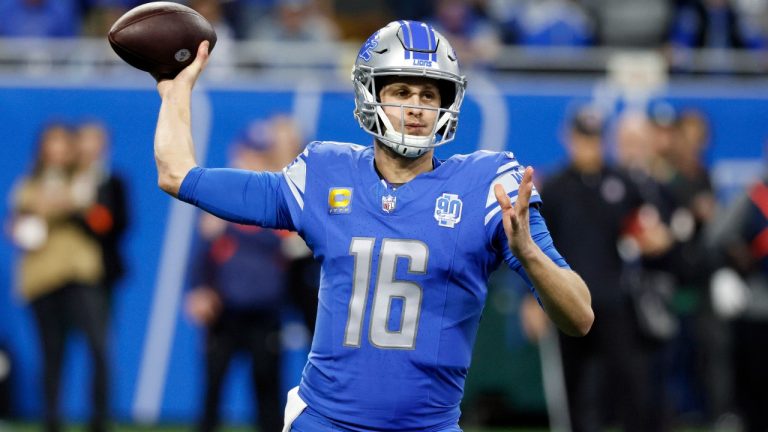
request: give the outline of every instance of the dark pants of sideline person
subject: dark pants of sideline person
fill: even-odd
[[[59,406],[62,370],[67,339],[76,328],[84,334],[92,362],[91,403],[91,420],[89,430],[93,432],[102,432],[108,430],[108,374],[107,351],[107,311],[103,291],[95,286],[71,283],[36,300],[31,303],[37,322],[44,363],[43,381],[45,428],[46,432],[60,432],[62,428]]]
[[[293,260],[289,265],[289,269],[285,272],[288,276],[288,289],[292,303],[296,306],[299,311],[310,334],[310,339],[314,332],[318,303],[318,297],[320,266],[311,256]]]
[[[279,313],[275,311],[232,311],[224,309],[218,320],[209,328],[206,343],[206,377],[204,411],[198,427],[200,432],[212,432],[218,427],[222,387],[232,358],[238,353],[247,353],[251,360],[252,386],[255,391],[256,408],[258,413],[258,431],[263,432],[279,432],[282,428],[283,417],[280,381],[280,344],[279,335],[281,324]]]
[[[642,343],[638,339],[630,306],[601,308],[595,304],[595,322],[589,334],[581,339],[561,335],[560,342],[572,432],[595,432],[605,430],[605,423],[616,421],[624,432],[648,432],[655,413],[650,412],[649,380],[648,366]],[[616,413],[618,418],[610,419],[608,413]]]
[[[745,432],[768,432],[768,373],[766,369],[768,365],[768,320],[759,320],[741,319],[735,321],[733,325],[734,337],[734,359],[736,403],[745,423]]]

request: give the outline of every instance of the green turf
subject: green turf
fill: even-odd
[[[190,426],[140,426],[118,425],[111,432],[190,432],[195,429]],[[0,432],[39,432],[43,429],[39,425],[29,424],[20,424],[13,423],[9,424],[0,424]],[[466,429],[465,432],[547,432],[547,429]],[[221,428],[219,432],[253,432],[252,429],[245,427],[230,427],[226,428]],[[64,432],[87,432],[87,428],[80,426],[74,426],[65,429]]]
[[[145,426],[123,425],[118,425],[110,432],[190,432],[195,429],[191,426],[186,425],[178,426],[165,425],[161,426]],[[0,423],[0,432],[39,432],[43,429],[38,425],[32,424],[4,423]],[[463,432],[548,432],[546,428],[522,429],[518,428],[506,429],[493,429],[487,428],[483,429],[473,428],[468,428]],[[253,432],[253,430],[247,427],[229,427],[225,428],[221,428],[219,432]],[[74,426],[65,429],[64,432],[87,432],[87,428],[80,426]],[[676,429],[675,432],[704,432],[704,429],[686,428]]]

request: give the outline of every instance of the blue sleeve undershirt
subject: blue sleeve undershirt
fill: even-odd
[[[545,221],[538,208],[538,206],[532,205],[529,211],[529,219],[531,236],[534,241],[539,247],[558,267],[570,269],[568,264],[555,247],[551,236],[546,225]],[[502,252],[503,258],[509,267],[521,276],[539,301],[541,303],[531,281],[522,267],[522,265],[509,248],[508,241],[502,223],[498,223],[494,243],[499,247]]]
[[[284,198],[281,192],[281,173],[262,172],[225,168],[206,168],[194,167],[185,177],[180,188],[178,198],[183,201],[196,206],[218,217],[235,223],[261,226],[267,228],[295,230]]]

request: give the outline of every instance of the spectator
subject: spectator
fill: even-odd
[[[260,23],[267,14],[274,9],[276,0],[233,0],[225,2],[221,2],[221,7],[227,22],[231,24],[235,37],[240,40],[248,38],[254,29],[256,24]]]
[[[666,157],[672,144],[672,134],[674,119],[657,113],[657,117],[652,121],[645,113],[630,110],[622,113],[618,120],[616,128],[616,162],[630,177],[647,204],[646,211],[642,216],[657,219],[665,225],[669,224],[678,204],[668,185],[673,173],[671,165]],[[674,268],[679,264],[677,250],[672,254],[671,248],[675,239],[670,231],[664,247],[651,255],[655,258],[644,257],[645,264],[660,270],[667,271]],[[625,243],[622,252],[625,261],[631,262],[641,258],[641,248],[634,242]]]
[[[739,17],[747,21],[749,26],[751,27],[751,32],[756,32],[762,34],[765,41],[765,35],[768,35],[768,1],[764,0],[733,0],[734,7]]]
[[[0,22],[0,36],[11,37],[31,37],[35,38],[50,37],[73,37],[80,34],[80,19],[79,10],[74,0],[0,0],[0,14],[3,18]]]
[[[660,186],[670,181],[673,175],[673,169],[668,157],[674,138],[674,124],[676,120],[676,113],[670,105],[665,103],[648,109],[648,114],[631,110],[623,113],[618,121],[616,129],[616,162],[623,167],[640,187],[642,192],[648,201],[653,203],[663,213],[663,217],[668,219],[675,207],[674,198],[669,190]]]
[[[709,145],[710,135],[710,127],[708,118],[701,112],[695,109],[688,109],[681,112],[677,121],[678,137],[677,145],[672,148],[670,155],[677,174],[687,178],[702,181],[708,177],[707,169],[704,165],[703,156]],[[713,209],[702,209],[702,217],[706,217]]]
[[[136,0],[75,0],[79,7],[82,20],[82,27],[81,34],[87,37],[102,38],[106,38],[111,26],[127,11],[143,2]]]
[[[499,30],[502,43],[507,44],[515,44],[518,40],[517,22],[529,0],[485,0],[487,15],[494,23]]]
[[[590,17],[579,3],[573,0],[535,0],[526,2],[512,22],[506,25],[513,27],[512,31],[515,36],[514,42],[521,45],[536,46],[588,46],[594,42],[594,26]]]
[[[717,254],[737,273],[732,283],[713,283],[713,289],[720,291],[721,299],[740,303],[732,324],[733,364],[736,406],[745,423],[745,432],[763,432],[768,430],[768,375],[764,369],[768,361],[768,241],[768,179],[763,179],[752,184],[708,227],[707,236],[709,251]]]
[[[703,58],[704,67],[714,72],[730,70],[733,66],[733,60],[728,51],[732,49],[760,49],[766,46],[768,39],[758,20],[746,14],[741,13],[727,0],[683,0],[678,3],[669,34],[669,57],[673,69],[684,71],[692,65],[691,49],[710,49],[708,55]]]
[[[605,46],[656,48],[664,41],[667,35],[669,23],[672,17],[672,9],[669,0],[646,0],[639,2],[632,0],[581,0],[591,15],[595,17],[599,44]]]
[[[637,142],[633,144],[646,147],[640,166],[635,166],[639,172],[649,176],[657,182],[665,185],[671,182],[675,172],[672,159],[672,153],[679,137],[678,130],[678,112],[671,104],[663,100],[654,100],[648,104],[645,115],[645,120],[641,119],[642,115],[638,116],[639,122],[646,126],[635,129]]]
[[[680,362],[677,377],[689,376],[691,398],[699,403],[705,421],[713,426],[731,410],[731,386],[728,324],[715,314],[709,292],[710,280],[714,269],[712,260],[706,249],[704,235],[705,227],[714,220],[716,205],[712,183],[703,159],[709,142],[709,120],[699,111],[691,109],[682,112],[676,123],[674,145],[670,147],[669,157],[674,173],[668,185],[679,206],[672,218],[672,229],[680,244],[683,263],[679,272],[678,313],[682,324],[681,335],[677,342],[678,350],[688,354]]]
[[[656,378],[654,399],[660,423],[667,427],[673,415],[714,419],[708,406],[723,405],[723,391],[715,388],[723,382],[715,382],[719,375],[711,369],[724,362],[717,352],[722,349],[723,333],[715,318],[699,297],[706,291],[712,271],[710,260],[703,248],[702,230],[713,212],[713,197],[708,177],[698,161],[696,171],[688,167],[678,172],[678,164],[690,164],[690,159],[701,159],[702,143],[685,144],[680,133],[680,120],[676,110],[666,102],[650,104],[647,116],[641,113],[628,115],[618,142],[620,163],[628,167],[646,199],[654,204],[662,221],[669,226],[673,244],[667,252],[651,259],[645,259],[643,271],[645,277],[665,285],[663,300],[665,307],[660,308],[674,325],[666,336],[659,339],[652,353]],[[692,150],[695,154],[681,155]]]
[[[394,16],[417,20],[423,20],[433,15],[433,5],[429,1],[419,2],[415,2],[411,0],[386,0],[385,2],[392,14]]]
[[[217,36],[216,49],[217,55],[211,58],[210,67],[211,76],[215,79],[224,79],[232,75],[236,61],[234,49],[234,40],[235,36],[234,31],[227,22],[224,17],[224,9],[222,3],[218,0],[193,0],[188,4],[211,23]]]
[[[480,66],[488,66],[496,57],[500,49],[500,35],[498,31],[490,21],[478,14],[471,4],[463,0],[435,0],[435,15],[429,22],[438,31],[445,35],[450,41],[462,63],[465,67]]]
[[[113,172],[109,163],[109,134],[102,123],[94,121],[80,125],[75,135],[78,158],[77,171],[73,180],[74,189],[82,203],[85,210],[83,221],[87,230],[98,241],[101,248],[104,273],[100,285],[106,290],[107,296],[111,300],[115,285],[125,275],[125,264],[120,248],[121,240],[128,225],[128,213],[125,183],[121,177]]]
[[[392,11],[388,7],[389,0],[369,0],[365,1],[353,0],[324,0],[331,9],[326,12],[327,17],[332,15],[340,29],[341,37],[346,40],[362,41],[367,39],[369,35],[376,31],[383,22],[387,22],[393,19]],[[414,6],[419,3],[430,3],[428,2],[414,2],[409,2]],[[418,11],[418,5],[415,10]]]
[[[192,284],[194,288],[187,297],[187,311],[195,322],[206,328],[206,380],[204,409],[197,429],[202,432],[216,431],[219,420],[220,395],[228,366],[235,353],[244,352],[250,356],[252,364],[252,381],[258,405],[258,431],[275,432],[281,429],[280,343],[281,311],[287,296],[289,276],[287,272],[291,257],[286,254],[290,241],[295,251],[298,237],[291,233],[229,223],[205,213],[201,219],[200,228],[203,246],[195,264]],[[277,170],[295,157],[299,147],[287,148],[290,143],[286,128],[293,124],[283,117],[277,117],[266,121],[254,123],[238,140],[233,147],[231,156],[233,168],[253,170]]]
[[[274,12],[266,16],[259,24],[252,29],[251,37],[263,41],[318,42],[329,42],[337,40],[339,36],[339,31],[334,22],[326,16],[321,13],[315,0],[277,0]]]
[[[676,9],[670,36],[670,41],[673,47],[684,48],[712,48],[716,49],[739,48],[757,49],[765,46],[765,37],[748,17],[738,13],[728,0],[684,0],[679,2]]]
[[[316,0],[277,0],[276,8],[262,19],[250,35],[256,41],[268,43],[263,47],[269,54],[269,59],[262,64],[277,69],[280,75],[288,68],[302,67],[308,63],[329,68],[335,67],[339,55],[338,46],[334,42],[338,40],[339,32],[335,22],[322,13],[318,6]]]
[[[52,124],[45,128],[40,137],[38,154],[33,169],[21,182],[14,196],[14,215],[13,234],[16,245],[23,251],[18,272],[20,293],[32,308],[37,323],[43,357],[44,413],[46,432],[60,432],[62,428],[59,406],[62,365],[67,339],[72,329],[79,329],[84,333],[92,361],[91,417],[89,432],[105,432],[108,427],[108,386],[106,322],[106,308],[103,293],[97,286],[103,275],[102,257],[98,242],[84,230],[80,221],[89,203],[77,199],[73,181],[76,162],[76,153],[71,130],[62,124]]]
[[[545,214],[557,248],[572,259],[571,265],[584,279],[590,287],[596,319],[592,331],[583,339],[578,340],[561,335],[560,340],[568,405],[572,430],[576,432],[602,430],[615,419],[625,432],[658,430],[651,426],[649,371],[643,341],[639,339],[632,302],[628,292],[621,288],[625,265],[617,247],[627,229],[627,222],[633,220],[645,202],[638,188],[624,170],[607,164],[604,157],[602,115],[592,107],[585,107],[577,110],[569,121],[566,146],[570,157],[568,165],[545,181],[541,192],[546,198]],[[651,219],[644,228],[635,233],[639,249],[645,254],[659,254],[668,247],[668,238],[657,220]],[[616,412],[617,419],[609,417],[612,412]]]

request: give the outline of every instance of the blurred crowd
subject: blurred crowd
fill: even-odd
[[[568,428],[575,432],[601,430],[606,425],[620,425],[623,430],[664,432],[682,423],[705,425],[721,430],[768,431],[768,241],[768,188],[763,180],[749,185],[733,202],[718,202],[704,158],[712,131],[706,113],[655,101],[642,111],[630,110],[613,117],[592,106],[575,108],[568,116],[563,140],[570,159],[561,169],[540,179],[544,213],[559,249],[590,286],[597,319],[592,332],[583,341],[560,337]],[[227,41],[360,41],[392,18],[423,19],[450,38],[463,63],[479,66],[492,63],[503,45],[649,48],[662,50],[672,62],[693,48],[760,50],[768,46],[768,0],[369,0],[190,0],[182,2],[196,9],[214,24],[219,38],[217,54],[227,50]],[[12,239],[22,253],[20,291],[35,317],[44,364],[43,387],[47,431],[61,430],[59,407],[63,350],[71,328],[85,333],[94,364],[92,431],[105,431],[110,420],[107,345],[112,288],[124,272],[118,244],[127,223],[122,184],[109,168],[109,133],[103,124],[88,122],[79,125],[47,124],[40,133],[37,158],[13,194]],[[290,302],[302,313],[310,333],[314,327],[317,268],[304,244],[294,235],[239,226],[203,215],[186,298],[186,313],[203,329],[206,372],[198,431],[214,430],[218,424],[222,382],[232,357],[243,350],[253,358],[253,386],[262,404],[253,411],[274,413],[278,402],[280,307]],[[0,37],[104,37],[119,16],[142,0],[0,0]],[[231,144],[230,165],[250,169],[280,170],[304,145],[292,120],[281,117],[253,123]],[[530,301],[521,312],[524,330],[538,341],[548,332],[539,305]],[[260,415],[261,431],[277,430],[280,419]],[[256,280],[263,286],[256,296],[242,283]]]
[[[109,358],[114,289],[126,273],[122,242],[128,224],[130,209],[124,180],[111,169],[109,128],[100,121],[88,120],[78,123],[54,121],[42,125],[37,140],[37,150],[28,172],[19,178],[11,194],[12,210],[7,224],[9,237],[19,253],[15,293],[35,318],[42,368],[40,375],[43,431],[62,432],[68,419],[61,415],[63,395],[72,391],[65,381],[65,354],[75,335],[84,335],[91,364],[88,432],[112,431],[110,405],[114,391],[109,378],[115,362]],[[217,430],[225,378],[236,355],[247,354],[251,361],[251,380],[256,398],[254,422],[260,431],[275,432],[281,430],[283,395],[281,379],[284,315],[290,305],[301,317],[305,344],[314,329],[319,269],[308,247],[297,234],[229,223],[205,213],[200,216],[199,234],[189,266],[185,300],[187,316],[203,330],[204,376],[197,431],[206,432]],[[296,157],[304,145],[298,125],[291,117],[280,114],[251,122],[229,147],[230,166],[241,169],[279,171]],[[8,401],[1,398],[0,415],[11,416],[10,388],[0,387]]]
[[[613,424],[628,432],[661,432],[692,424],[723,431],[765,432],[768,428],[768,238],[768,188],[765,178],[747,185],[734,199],[719,200],[705,160],[713,127],[704,111],[654,100],[642,109],[631,107],[610,114],[593,105],[577,105],[567,112],[562,136],[568,159],[561,168],[536,180],[544,200],[542,211],[558,248],[589,285],[597,321],[589,335],[578,339],[559,336],[564,381],[561,410],[569,415],[567,431],[599,431]],[[110,398],[108,344],[113,287],[125,272],[119,245],[128,222],[124,184],[110,168],[110,130],[100,122],[88,120],[78,124],[51,122],[41,126],[35,158],[13,192],[10,236],[20,253],[18,291],[35,318],[43,362],[42,385],[46,431],[61,431],[60,401],[63,353],[72,330],[84,333],[94,365],[91,398],[93,405],[89,431],[108,431]],[[188,317],[202,329],[205,372],[198,431],[217,430],[224,378],[233,358],[241,352],[250,355],[260,431],[279,430],[279,414],[282,310],[288,304],[301,314],[309,334],[314,329],[318,268],[305,244],[293,233],[241,226],[201,214],[198,239],[190,265],[185,304]],[[295,120],[283,114],[250,122],[228,147],[229,166],[254,170],[280,170],[300,152],[305,142]],[[552,335],[540,306],[530,295],[520,314],[525,332],[535,342]]]
[[[730,49],[759,50],[768,45],[768,0],[645,0],[641,2],[629,0],[435,0],[414,2],[406,0],[375,0],[362,2],[350,0],[187,0],[179,2],[195,8],[214,24],[220,40],[303,41],[323,42],[347,40],[360,42],[383,24],[394,19],[416,19],[428,22],[449,38],[465,65],[483,65],[492,62],[502,46],[611,47],[647,48],[661,50],[675,64],[685,63],[689,49]],[[117,18],[128,9],[147,2],[139,0],[0,0],[0,37],[103,37]]]
[[[65,353],[74,332],[84,335],[92,365],[90,393],[92,406],[89,428],[90,432],[104,432],[108,429],[109,383],[108,334],[113,288],[125,271],[119,244],[128,222],[124,182],[109,169],[109,132],[100,121],[87,121],[76,125],[60,122],[52,122],[41,129],[34,161],[28,173],[18,181],[12,197],[13,209],[10,226],[12,240],[22,253],[19,261],[17,293],[34,314],[42,360],[42,390],[44,430],[48,432],[62,431],[62,421],[59,408]]]
[[[617,424],[624,432],[667,431],[692,423],[712,430],[760,432],[768,431],[768,374],[764,367],[768,359],[768,283],[765,261],[768,256],[768,194],[764,179],[749,184],[738,199],[719,201],[704,160],[712,128],[706,115],[697,109],[679,109],[663,101],[652,101],[646,109],[627,109],[611,116],[592,105],[578,106],[569,114],[563,136],[569,159],[560,169],[545,176],[539,186],[544,200],[542,211],[558,248],[589,285],[596,319],[591,331],[585,338],[572,338],[559,334],[564,394],[555,397],[563,403],[550,409],[564,413],[565,423],[551,425],[556,430],[598,431]],[[532,340],[542,340],[549,334],[547,320],[535,300],[527,299],[521,308],[522,327]]]
[[[311,251],[297,233],[229,223],[208,213],[201,213],[199,225],[199,245],[189,268],[190,277],[189,290],[186,296],[186,310],[189,317],[205,331],[205,382],[202,405],[196,431],[213,432],[219,427],[224,386],[230,365],[238,354],[245,353],[250,358],[251,384],[256,401],[253,412],[258,413],[254,421],[255,429],[264,432],[276,432],[282,429],[283,398],[281,381],[282,359],[281,332],[286,325],[282,317],[286,305],[292,305],[299,312],[310,335],[314,332],[319,272],[319,265],[314,261]],[[278,171],[289,164],[304,147],[297,123],[289,116],[279,114],[265,119],[255,120],[244,129],[229,147],[229,165],[234,168],[256,171]]]

